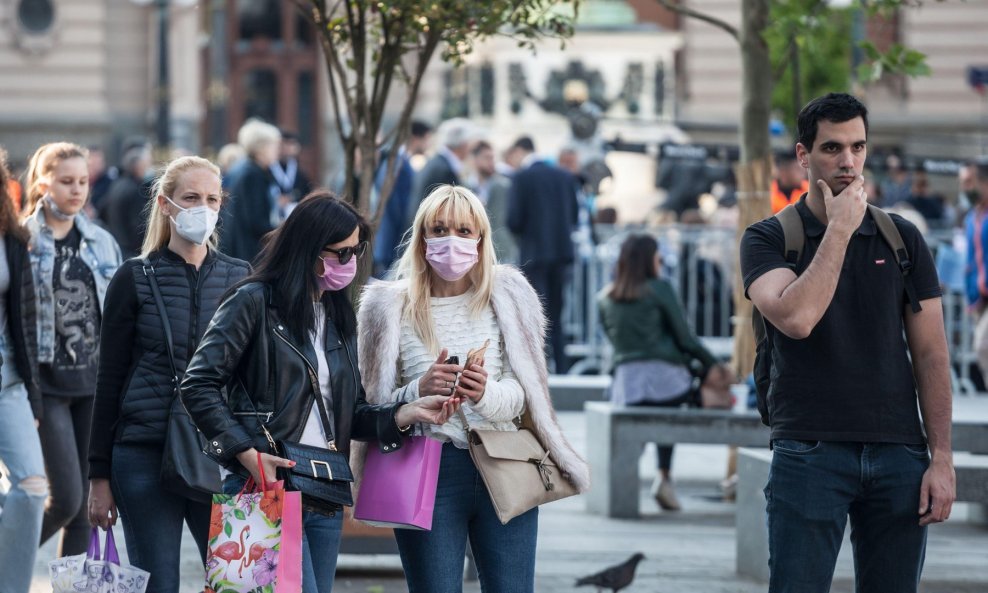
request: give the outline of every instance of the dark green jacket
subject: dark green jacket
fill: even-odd
[[[599,296],[598,303],[601,321],[607,336],[614,348],[613,367],[626,362],[656,359],[675,364],[688,365],[694,360],[698,360],[705,371],[716,363],[716,359],[701,343],[689,326],[678,298],[671,284],[662,279],[651,279],[647,284],[640,299],[632,302],[618,302],[609,297],[610,285]]]

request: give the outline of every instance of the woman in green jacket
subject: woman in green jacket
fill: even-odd
[[[605,332],[613,347],[614,380],[611,389],[611,399],[617,405],[678,407],[689,401],[693,389],[694,374],[704,378],[716,366],[718,374],[726,371],[702,344],[690,328],[676,292],[669,282],[659,277],[660,261],[657,240],[650,235],[636,234],[628,237],[622,245],[613,283],[604,288],[598,300],[600,316]],[[676,510],[680,508],[670,477],[673,446],[658,448],[658,475],[652,487],[652,495],[663,510]]]

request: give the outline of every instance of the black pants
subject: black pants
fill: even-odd
[[[548,321],[548,344],[549,352],[555,364],[555,373],[565,373],[569,367],[565,351],[565,335],[561,324],[566,264],[527,263],[520,266],[523,272],[543,302]]]
[[[672,399],[659,402],[652,402],[646,401],[638,402],[632,405],[636,407],[679,407],[691,400],[691,391]],[[674,448],[673,446],[657,446],[658,460],[658,469],[667,471],[671,470],[671,464]]]
[[[41,535],[41,544],[64,528],[58,551],[59,557],[85,553],[88,548],[91,527],[88,518],[88,453],[94,397],[62,397],[43,395],[44,417],[40,424],[39,431],[50,491],[50,496],[45,509]]]

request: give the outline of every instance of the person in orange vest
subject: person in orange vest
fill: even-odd
[[[9,197],[14,207],[15,212],[19,213],[21,208],[22,192],[22,188],[19,182],[15,179],[11,177],[6,182],[7,187],[6,190]]]
[[[773,214],[777,213],[790,203],[794,203],[805,193],[809,190],[809,184],[806,175],[806,171],[799,163],[794,152],[779,153],[775,157],[775,166],[776,174],[771,185],[771,206]]]

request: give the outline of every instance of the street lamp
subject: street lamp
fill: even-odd
[[[154,4],[158,13],[158,80],[156,96],[157,110],[156,127],[156,135],[157,143],[160,148],[166,148],[170,146],[171,139],[170,130],[170,98],[169,67],[168,56],[169,52],[168,35],[169,28],[168,9],[170,3],[172,2],[181,7],[193,6],[197,0],[131,0],[135,5],[144,6]]]

